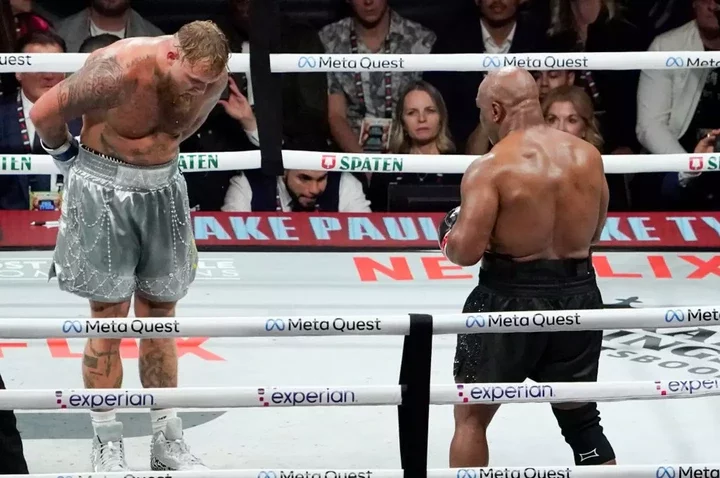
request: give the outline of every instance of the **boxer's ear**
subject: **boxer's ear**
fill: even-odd
[[[492,114],[494,122],[499,123],[501,122],[504,116],[504,111],[502,107],[499,103],[493,101],[492,106]]]
[[[170,51],[167,53],[167,57],[170,62],[172,62],[177,61],[180,57],[179,53],[175,51]]]

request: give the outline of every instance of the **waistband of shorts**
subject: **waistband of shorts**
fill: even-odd
[[[178,157],[164,164],[149,166],[141,166],[128,163],[116,158],[101,153],[81,144],[79,154],[72,167],[85,172],[98,179],[109,181],[116,187],[124,187],[143,190],[151,190],[161,188],[171,183],[179,173],[179,164]]]
[[[481,275],[486,279],[514,282],[526,282],[535,284],[540,280],[557,283],[580,282],[596,278],[591,256],[580,259],[542,259],[522,262],[513,260],[510,256],[488,252],[483,255],[480,270]]]

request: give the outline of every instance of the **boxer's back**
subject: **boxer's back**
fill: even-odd
[[[490,250],[521,260],[587,257],[592,243],[605,219],[605,207],[603,203],[603,190],[607,187],[600,153],[590,144],[569,134],[545,126],[512,132],[494,148],[495,157],[489,160],[495,162],[491,169],[498,192],[499,204],[497,220],[489,245]]]

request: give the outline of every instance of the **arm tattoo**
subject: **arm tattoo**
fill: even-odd
[[[82,116],[86,111],[101,109],[111,109],[121,104],[125,96],[134,90],[135,83],[127,80],[125,67],[119,63],[115,57],[102,57],[89,60],[83,67],[64,81],[60,86],[58,97],[60,113],[66,118],[72,119]]]

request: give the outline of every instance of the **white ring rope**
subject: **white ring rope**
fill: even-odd
[[[625,465],[607,466],[502,467],[450,469],[427,469],[427,478],[609,478],[693,478],[697,477],[712,478],[720,475],[720,464],[702,464]],[[260,469],[216,470],[198,471],[174,471],[165,473],[156,471],[96,473],[81,473],[13,475],[5,475],[9,478],[170,478],[358,478],[404,478],[403,470],[373,469],[328,469],[266,468]]]
[[[402,385],[339,386],[203,387],[123,389],[46,389],[0,390],[0,410],[54,410],[103,409],[196,408],[200,409],[225,408],[364,406],[396,406],[402,404]],[[509,404],[532,403],[613,402],[620,401],[695,398],[720,395],[720,379],[701,380],[668,380],[648,381],[540,383],[492,383],[431,385],[430,405]]]
[[[467,155],[426,155],[404,154],[332,153],[308,151],[283,150],[283,163],[285,169],[324,171],[393,173],[431,173],[462,174],[477,156]],[[696,154],[692,153],[673,154],[603,155],[605,172],[609,174],[623,174],[661,172],[711,172],[720,170],[720,154],[716,153]],[[259,150],[250,151],[194,153],[180,153],[180,168],[185,172],[197,172],[257,169],[261,167],[261,154]],[[32,154],[1,154],[0,159],[0,175],[55,174],[60,173],[51,156]]]
[[[133,338],[204,337],[270,337],[380,335],[408,335],[410,328],[410,315],[379,316],[368,315],[362,316],[248,317],[178,317],[170,319],[146,318],[63,319],[59,318],[0,318],[0,339],[33,339],[54,337]],[[622,328],[674,328],[706,326],[720,323],[720,305],[667,308],[640,308],[539,311],[519,311],[433,315],[433,335],[455,334],[604,330]]]
[[[478,54],[311,54],[270,54],[271,72],[279,73],[381,71],[425,72],[430,71],[485,71],[510,66],[534,70],[657,70],[689,68],[711,68],[720,65],[720,53],[699,51],[645,51],[639,52],[547,53],[507,54],[498,55]],[[72,53],[10,53],[0,55],[0,73],[31,72],[74,72],[82,66],[88,54]],[[233,53],[227,66],[231,72],[250,72],[249,53]]]

